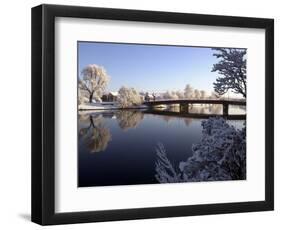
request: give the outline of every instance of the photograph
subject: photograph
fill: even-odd
[[[246,180],[246,122],[247,48],[180,46],[176,45],[142,44],[116,43],[86,41],[77,41],[77,76],[78,170],[78,187],[150,184],[223,181],[236,180]]]
[[[142,9],[123,5],[118,8],[108,7],[43,4],[32,7],[31,16],[31,134],[31,221],[41,225],[78,224],[94,222],[135,220],[156,218],[197,217],[211,214],[213,219],[219,214],[244,213],[274,211],[274,135],[275,131],[274,112],[274,18],[253,13],[249,15],[242,13],[239,17],[237,13],[204,14],[191,10],[168,11],[174,7],[160,9],[157,3],[153,9],[151,1],[149,5]],[[262,221],[266,226],[269,221]],[[253,224],[249,219],[248,226]]]

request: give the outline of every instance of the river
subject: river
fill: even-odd
[[[185,160],[192,155],[191,147],[200,141],[202,134],[202,129],[201,122],[208,117],[197,117],[196,114],[221,114],[222,110],[220,106],[207,106],[195,106],[188,111],[192,114],[185,116],[180,114],[177,107],[161,108],[153,111],[145,110],[125,110],[83,111],[78,113],[78,187],[143,184],[153,184],[158,183],[155,177],[155,166],[157,158],[156,152],[157,144],[162,143],[165,147],[169,158],[174,165],[178,165],[179,162]],[[244,127],[245,119],[238,120],[228,120],[229,123],[238,129]],[[240,107],[230,107],[230,114],[245,114],[245,109]]]

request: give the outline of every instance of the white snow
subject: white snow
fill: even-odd
[[[168,158],[165,149],[163,145],[158,146],[156,149],[158,159],[156,162],[156,179],[161,183],[196,181],[208,181],[231,180],[241,180],[246,179],[246,128],[239,130],[228,124],[225,119],[218,117],[209,118],[209,119],[202,122],[203,129],[202,132],[202,139],[198,144],[194,144],[192,148],[193,155],[185,161],[179,163],[178,167],[175,167]]]
[[[121,109],[123,108],[119,106],[117,102],[103,102],[99,103],[97,102],[95,103],[87,103],[79,105],[78,108],[80,110],[108,110],[117,109]],[[129,106],[125,108],[127,109],[144,109],[148,107],[145,105],[139,105],[137,106]]]

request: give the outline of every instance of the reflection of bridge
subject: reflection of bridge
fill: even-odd
[[[170,116],[187,118],[202,119],[207,119],[207,118],[216,116],[220,117],[222,116],[228,120],[246,120],[246,115],[230,115],[224,116],[226,115],[212,114],[205,114],[187,113],[182,113],[170,111],[152,110],[144,110],[146,111],[141,111],[144,113],[158,115]]]
[[[228,115],[229,107],[229,105],[235,105],[242,106],[246,106],[246,101],[244,100],[233,100],[235,99],[230,100],[222,99],[224,100],[210,99],[178,99],[176,100],[170,99],[166,100],[163,100],[147,101],[142,104],[144,104],[151,107],[161,105],[166,105],[179,104],[180,106],[180,112],[184,112],[189,113],[189,105],[196,104],[218,104],[223,106],[223,115]]]

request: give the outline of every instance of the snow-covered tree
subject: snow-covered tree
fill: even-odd
[[[184,90],[184,94],[186,98],[190,99],[194,97],[194,89],[188,84],[187,84]]]
[[[202,132],[203,136],[200,143],[192,146],[193,155],[185,162],[181,162],[179,166],[184,175],[183,178],[189,180],[201,181],[216,180],[237,180],[246,179],[246,129],[238,130],[227,123],[225,119],[216,117],[214,117],[202,122],[203,130]]]
[[[178,98],[178,99],[182,99],[185,98],[184,93],[181,91],[177,91],[175,92]]]
[[[102,67],[94,64],[90,64],[83,69],[81,73],[81,78],[78,83],[79,89],[83,90],[83,91],[87,92],[89,103],[91,103],[94,98],[99,99],[102,95],[102,94],[106,87],[109,81],[109,77],[106,72],[106,70]]]
[[[142,103],[142,99],[139,93],[133,88],[128,88],[123,86],[119,89],[118,94],[119,92],[118,101],[119,105],[124,108],[136,105],[140,105]]]
[[[172,91],[167,91],[163,94],[163,98],[166,99],[175,99],[173,100],[179,99],[179,98],[176,92]]]
[[[211,95],[208,97],[211,99],[217,99],[221,97],[215,92],[211,92]]]
[[[79,105],[83,104],[88,101],[87,96],[87,92],[85,92],[85,91],[80,89],[79,87],[78,90],[78,103]]]
[[[194,92],[194,98],[199,99],[200,99],[201,95],[199,90],[197,89],[195,89]]]
[[[200,93],[200,95],[201,99],[205,99],[207,94],[205,90],[201,90]]]
[[[170,93],[171,92],[167,91],[163,93],[162,94],[162,98],[165,99],[169,99],[170,97]]]
[[[220,117],[214,117],[201,122],[203,127],[202,136],[200,143],[193,145],[192,149],[193,155],[183,162],[180,162],[178,167],[172,164],[167,155],[164,146],[158,146],[156,152],[158,159],[156,163],[156,179],[161,183],[179,182],[198,181],[208,181],[231,180],[241,180],[246,179],[246,129],[245,127],[241,130],[235,128],[227,123],[226,120]]]
[[[159,143],[156,149],[156,153],[158,158],[158,161],[156,161],[156,165],[155,167],[156,171],[156,175],[155,176],[158,182],[161,183],[171,183],[182,182],[182,178],[181,174],[169,159],[167,156],[167,154],[164,145],[161,143]]]
[[[246,49],[226,48],[214,48],[213,50],[218,51],[213,55],[218,58],[219,62],[213,65],[212,72],[218,72],[220,75],[216,80],[214,84],[214,91],[220,95],[226,94],[229,90],[232,92],[237,94],[241,94],[246,99]]]

